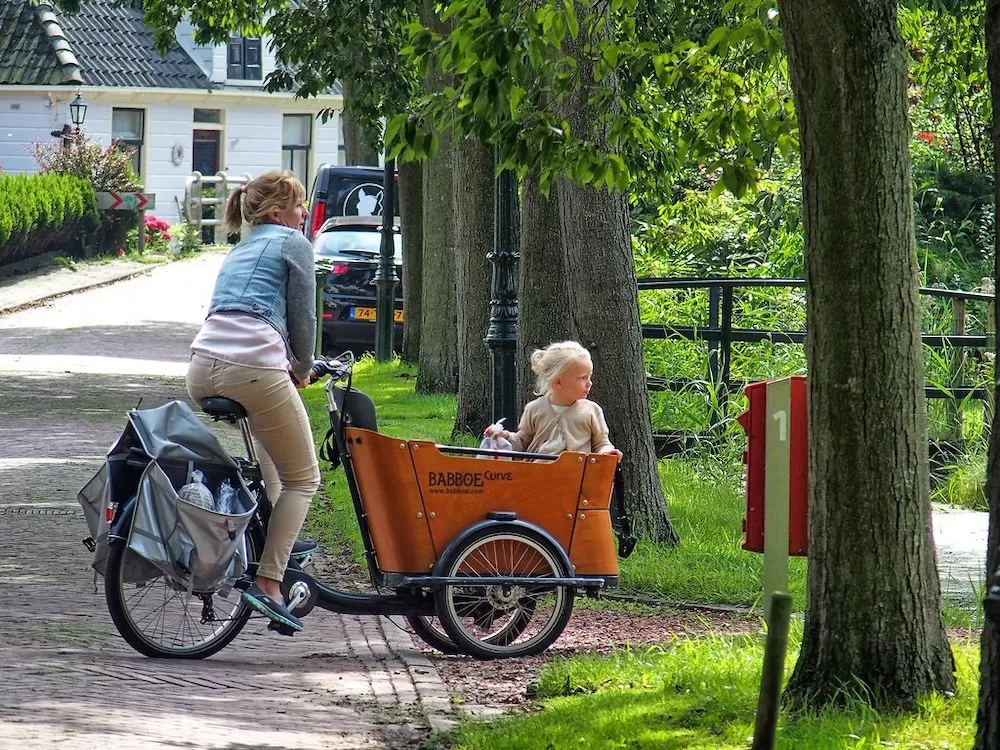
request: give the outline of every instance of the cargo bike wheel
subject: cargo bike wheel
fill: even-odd
[[[549,647],[562,633],[572,613],[575,591],[567,585],[526,585],[517,583],[517,578],[568,577],[569,573],[562,557],[548,538],[530,528],[517,525],[499,524],[479,529],[447,554],[439,569],[444,577],[469,577],[470,585],[444,584],[435,593],[436,614],[445,632],[459,650],[481,659],[509,658],[537,654]],[[509,584],[474,585],[473,580],[478,577],[501,577],[511,579]]]
[[[225,598],[213,593],[190,592],[163,574],[138,582],[130,582],[127,572],[130,553],[126,540],[117,540],[110,546],[105,579],[105,595],[111,617],[119,633],[138,653],[155,658],[198,659],[213,655],[229,644],[244,628],[253,611],[242,599],[240,590],[232,589]],[[256,533],[249,531],[245,535],[248,559],[257,560],[263,545]]]

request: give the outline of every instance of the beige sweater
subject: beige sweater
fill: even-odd
[[[552,437],[557,428],[562,431],[567,451],[598,452],[612,446],[609,437],[609,431],[601,406],[587,399],[580,399],[563,411],[561,417],[549,402],[545,395],[532,401],[525,406],[517,431],[510,433],[509,439],[514,451],[539,452],[540,447]]]

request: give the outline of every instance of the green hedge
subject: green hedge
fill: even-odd
[[[90,181],[77,177],[53,174],[8,175],[0,174],[0,265],[5,265],[56,249],[64,249],[71,254],[81,252],[87,240],[98,227],[99,217],[94,189]]]

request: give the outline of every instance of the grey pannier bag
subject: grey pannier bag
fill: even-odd
[[[174,401],[154,409],[129,411],[127,427],[111,450],[103,467],[78,494],[95,544],[93,567],[105,576],[109,536],[127,538],[129,547],[122,575],[125,582],[141,582],[164,574],[188,590],[206,592],[230,584],[247,569],[244,534],[257,505],[232,459],[211,432],[184,402]],[[178,496],[176,489],[189,482],[194,469],[200,470],[209,489],[218,497],[221,485],[227,481],[237,492],[231,513],[222,513],[190,503]],[[134,503],[131,515],[130,528],[109,528],[118,506],[123,503]]]

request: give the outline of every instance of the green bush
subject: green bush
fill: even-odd
[[[99,222],[95,193],[90,181],[78,177],[52,174],[16,175],[0,174],[0,265],[8,264],[58,248],[73,251],[80,251],[86,238],[94,232]]]

